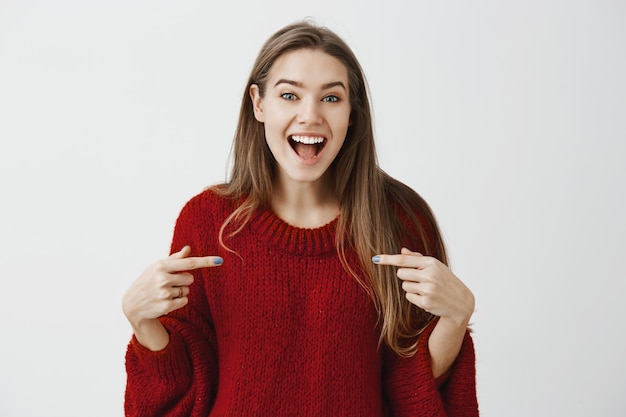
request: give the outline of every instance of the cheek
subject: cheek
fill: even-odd
[[[336,131],[343,130],[347,130],[347,128],[351,123],[351,112],[349,108],[344,110],[331,112],[325,115],[326,120]]]
[[[351,109],[348,109],[343,115],[343,121],[346,131],[352,124],[352,113]]]
[[[266,121],[263,125],[264,139],[271,153],[274,154],[279,151],[284,143],[283,135],[283,131],[273,123],[266,119]]]
[[[285,129],[288,124],[289,124],[290,116],[287,112],[282,110],[279,108],[266,108],[263,114],[265,129],[267,131],[276,131],[281,129]]]
[[[335,125],[335,134],[342,137],[342,140],[346,135],[352,123],[350,118],[349,115],[346,117],[342,117],[337,120],[334,125]]]

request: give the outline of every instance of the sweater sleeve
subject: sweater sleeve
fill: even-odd
[[[194,283],[190,286],[189,301],[188,305],[159,319],[169,333],[170,341],[162,351],[153,352],[139,344],[136,338],[132,337],[126,352],[126,363],[127,379],[124,408],[126,416],[205,416],[209,414],[214,399],[217,386],[217,364],[216,341],[209,308],[206,299],[201,270],[193,271]],[[189,244],[192,249],[191,256],[200,256],[197,252],[200,239],[197,235],[195,223],[198,219],[191,201],[181,212],[177,221],[171,248],[172,253]]]
[[[401,357],[391,351],[386,352],[384,375],[384,381],[386,396],[392,416],[397,417],[421,416],[438,417],[475,417],[479,415],[475,383],[475,355],[472,338],[469,332],[466,333],[460,352],[450,370],[446,373],[445,378],[434,379],[431,368],[427,341],[437,321],[433,321],[423,332],[418,343],[418,347],[414,356],[407,358]]]

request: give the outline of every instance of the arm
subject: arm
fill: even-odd
[[[176,318],[161,318],[162,325],[169,334],[169,342],[164,349],[155,352],[141,345],[136,337],[131,338],[126,354],[126,362],[127,380],[124,406],[126,416],[169,416],[173,417],[190,416],[206,416],[210,412],[217,383],[216,344],[210,330],[203,331],[186,321]],[[196,393],[205,393],[205,395],[196,395]]]
[[[140,344],[153,351],[163,350],[169,342],[169,335],[158,318],[186,306],[189,301],[190,286],[195,281],[191,272],[197,269],[211,267],[219,265],[219,258],[211,256],[203,257],[189,257],[192,249],[188,246],[184,246],[181,250],[171,255],[167,259],[159,261],[147,268],[131,286],[124,295],[122,305],[123,311],[131,325],[135,336]]]
[[[464,324],[456,322],[451,318],[443,317],[438,320],[436,325],[428,340],[428,348],[430,356],[431,367],[434,378],[439,378],[445,375],[450,369],[458,355],[466,333],[467,333],[467,323]]]
[[[203,250],[195,233],[193,211],[187,205],[179,217],[174,234],[171,256],[154,264],[145,270],[124,295],[123,309],[134,331],[126,353],[127,383],[125,397],[125,413],[130,416],[185,416],[208,415],[217,385],[216,342],[204,289],[202,268],[218,265],[215,257],[194,257],[188,244],[192,244],[196,250]]]
[[[423,331],[418,342],[416,353],[408,358],[400,357],[391,350],[386,350],[383,373],[386,400],[390,408],[390,415],[397,417],[412,417],[422,415],[445,417],[477,417],[479,413],[476,394],[475,377],[475,354],[472,339],[469,332],[465,333],[460,349],[454,363],[448,372],[446,381],[443,385],[439,385],[429,368],[430,358],[429,350],[426,341],[430,339],[437,325],[435,320]]]
[[[448,267],[435,258],[422,255],[404,248],[399,255],[377,255],[378,264],[394,265],[398,267],[397,276],[403,281],[402,287],[408,300],[424,310],[439,317],[438,321],[428,340],[428,346],[432,371],[435,377],[440,377],[450,368],[458,354],[466,332],[467,326],[474,309],[474,297],[470,290],[454,275]]]

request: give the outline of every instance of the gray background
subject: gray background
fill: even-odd
[[[213,3],[205,1],[86,1],[0,0],[0,315],[3,321],[0,348],[0,416],[122,416],[125,347],[131,331],[119,308],[122,293],[148,264],[167,255],[175,218],[184,202],[207,185],[224,180],[238,106],[247,75],[261,43],[279,27],[310,15],[338,32],[350,43],[363,65],[371,87],[380,160],[383,168],[421,193],[434,208],[449,246],[453,269],[474,292],[478,301],[473,319],[477,354],[479,399],[483,416],[622,416],[626,414],[626,325],[624,270],[626,193],[626,4],[622,1],[367,1],[294,3],[286,0]]]

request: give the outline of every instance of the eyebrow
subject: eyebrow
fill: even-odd
[[[280,79],[275,83],[274,87],[278,86],[280,84],[287,84],[295,86],[300,88],[304,87],[303,83],[297,81],[286,79]],[[335,81],[322,85],[323,90],[332,88],[333,87],[337,86],[341,87],[345,90],[347,89],[342,81]]]

